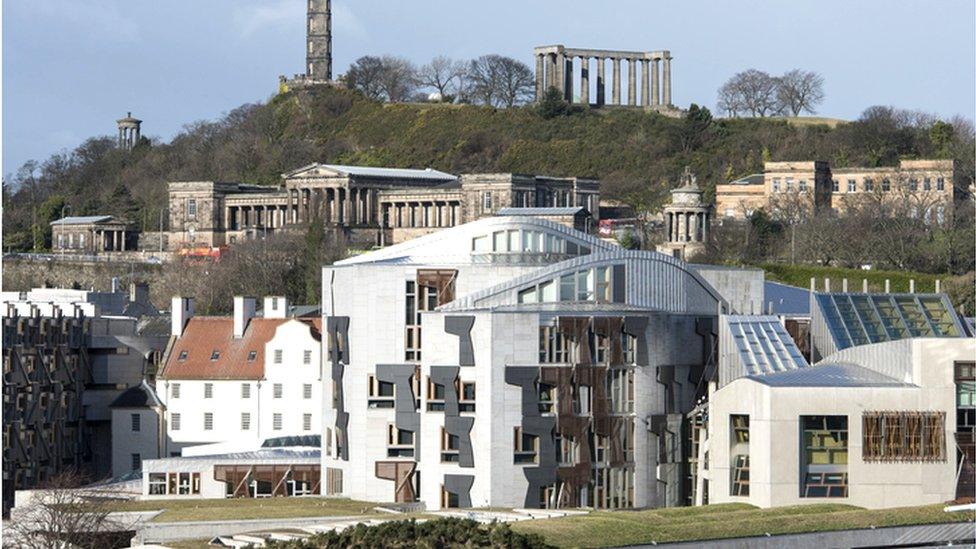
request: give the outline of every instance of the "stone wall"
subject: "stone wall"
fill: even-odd
[[[2,287],[4,291],[25,291],[32,288],[44,286],[70,288],[76,284],[83,289],[93,288],[98,291],[111,291],[112,277],[118,277],[123,287],[133,280],[147,282],[150,286],[150,298],[152,303],[163,308],[167,308],[171,296],[162,295],[164,273],[162,265],[156,265],[141,263],[111,262],[55,261],[15,259],[3,259]]]

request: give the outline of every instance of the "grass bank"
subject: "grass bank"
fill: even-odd
[[[377,504],[353,500],[310,497],[297,497],[295,498],[268,498],[155,500],[121,502],[112,505],[111,511],[146,511],[161,510],[162,513],[153,518],[153,522],[171,522],[262,519],[365,515],[377,513],[372,508]]]

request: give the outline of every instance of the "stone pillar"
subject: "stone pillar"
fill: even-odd
[[[668,106],[672,105],[671,88],[671,58],[668,54],[663,61],[663,103]]]
[[[574,101],[574,81],[573,58],[572,56],[566,57],[564,55],[565,65],[564,82],[565,92],[564,96],[567,101],[571,103]]]
[[[605,93],[606,89],[605,82],[605,66],[604,59],[600,57],[596,57],[597,73],[596,103],[599,107],[605,104]]]
[[[621,95],[620,86],[621,82],[620,67],[620,58],[612,58],[613,83],[612,88],[612,104],[617,105],[621,105]]]
[[[545,83],[544,79],[545,75],[545,64],[544,55],[538,54],[536,57],[536,101],[541,101],[542,98],[545,92]]]
[[[351,189],[347,188],[342,190],[343,199],[342,204],[342,209],[340,223],[347,226],[350,224],[351,212],[351,200],[350,193]]]
[[[581,74],[581,90],[580,88],[581,96],[581,103],[585,105],[589,105],[589,93],[590,89],[589,78],[589,64],[590,66],[589,58],[580,56]]]
[[[649,59],[640,59],[642,80],[641,89],[641,106],[649,106],[650,95],[649,68]]]
[[[630,57],[628,68],[628,105],[633,106],[637,104],[636,84],[637,78],[637,61]]]
[[[689,230],[688,228],[690,242],[697,242],[698,218],[698,213],[690,213],[689,216]]]
[[[557,61],[556,54],[552,53],[546,54],[548,66],[546,73],[546,89],[554,87],[558,89],[557,79],[556,81],[557,73]]]
[[[651,77],[651,105],[656,106],[660,104],[659,87],[659,58],[653,58],[651,65],[652,70]]]
[[[565,100],[565,93],[566,89],[565,85],[566,81],[565,76],[565,56],[561,53],[556,53],[556,66],[555,75],[556,87],[562,92],[562,96]]]
[[[375,191],[371,190],[367,190],[366,199],[367,202],[366,206],[367,216],[366,222],[370,224],[375,223],[379,223],[380,220],[375,218],[377,217],[374,212],[375,209],[374,198]],[[383,217],[380,214],[379,217]]]

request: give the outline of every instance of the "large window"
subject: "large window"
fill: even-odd
[[[556,326],[540,326],[539,362],[545,364],[565,364],[571,362],[573,342],[565,333]]]
[[[543,303],[561,301],[565,302],[582,301],[609,302],[613,301],[611,266],[604,266],[563,275],[556,280],[545,281],[519,291],[518,296],[518,303]]]
[[[518,426],[514,428],[514,453],[513,458],[514,464],[519,464],[538,463],[539,441],[539,437],[534,435],[524,433],[522,427]]]
[[[750,470],[749,435],[749,415],[730,415],[729,421],[730,425],[730,439],[729,443],[731,464],[730,472],[731,476],[730,496],[749,496]]]
[[[612,368],[607,370],[607,376],[606,380],[607,388],[607,394],[609,401],[609,409],[610,413],[617,414],[634,413],[634,369],[622,369]]]
[[[441,430],[441,462],[458,462],[460,456],[459,452],[460,448],[460,440],[459,436],[450,434],[442,427]]]
[[[848,420],[846,416],[800,416],[803,465],[800,497],[848,497]]]
[[[393,424],[388,424],[388,434],[387,449],[388,457],[413,457],[415,452],[414,443],[414,434],[412,431],[400,429]]]
[[[373,375],[369,373],[368,378],[368,408],[394,408],[395,390],[395,383],[380,381]]]
[[[607,509],[633,508],[634,500],[634,471],[630,468],[617,468],[600,468],[594,469],[593,485],[594,489],[594,498],[593,507]]]
[[[942,461],[946,459],[945,430],[945,412],[892,412],[864,412],[863,417],[863,461]]]
[[[970,362],[955,363],[956,404],[957,408],[957,432],[972,437],[976,429],[976,363]]]
[[[166,495],[166,473],[151,473],[148,475],[149,485],[149,495]]]

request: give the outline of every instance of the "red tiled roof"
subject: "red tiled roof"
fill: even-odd
[[[321,318],[271,319],[255,318],[250,320],[243,336],[237,340],[233,336],[233,317],[191,317],[181,337],[174,342],[159,377],[165,379],[259,380],[264,378],[264,347],[274,335],[278,326],[290,320],[297,320],[312,327],[312,335],[317,340],[321,339]],[[213,351],[219,351],[219,359],[211,360]],[[251,351],[255,352],[255,360],[247,361]],[[183,350],[187,352],[185,360],[179,360]]]

